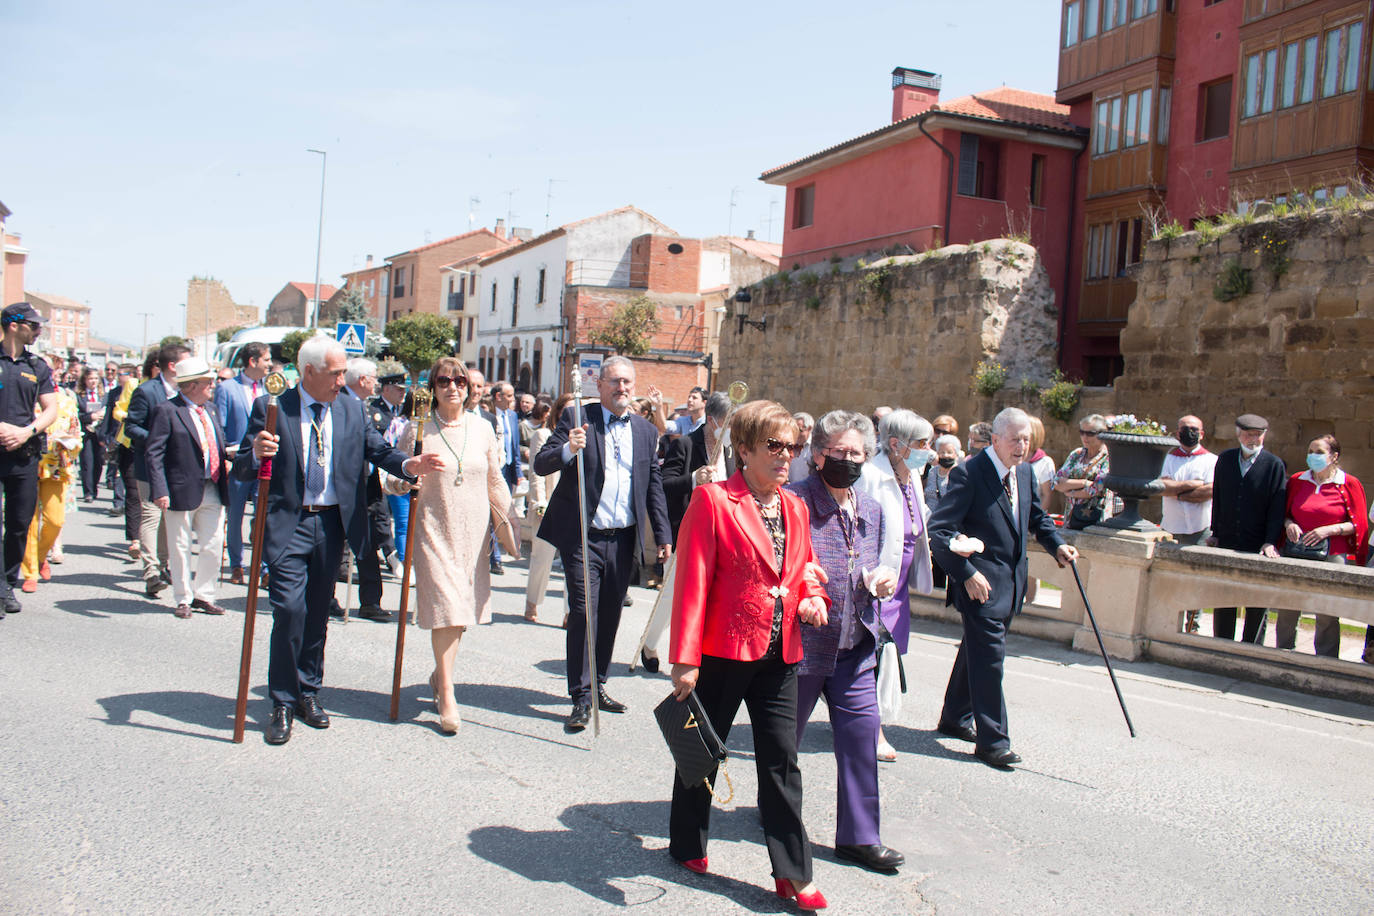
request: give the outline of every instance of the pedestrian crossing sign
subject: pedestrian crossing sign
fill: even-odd
[[[336,340],[342,344],[347,353],[362,355],[365,351],[365,343],[366,325],[362,323],[351,323],[339,322],[336,326]]]

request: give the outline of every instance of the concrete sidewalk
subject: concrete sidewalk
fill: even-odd
[[[331,623],[322,701],[335,720],[327,732],[300,727],[285,748],[262,743],[269,614],[258,619],[248,741],[230,743],[245,588],[224,586],[227,617],[173,618],[169,601],[148,602],[102,502],[69,514],[65,564],[0,627],[0,727],[6,760],[0,778],[0,910],[6,912],[595,913],[630,907],[657,913],[794,911],[774,896],[753,802],[756,791],[745,715],[730,736],[736,802],[715,812],[710,876],[695,876],[671,862],[665,850],[671,767],[650,710],[670,689],[666,675],[624,674],[652,596],[640,590],[623,623],[609,692],[631,705],[630,714],[602,716],[602,737],[564,735],[562,591],[556,574],[540,626],[522,620],[524,573],[513,563],[497,582],[494,623],[468,633],[459,654],[456,690],[465,722],[457,738],[441,736],[425,682],[433,666],[427,632],[408,630],[401,722],[387,717],[395,625]],[[877,875],[838,863],[833,856],[835,770],[824,712],[817,712],[802,747],[806,820],[815,848],[817,881],[837,913],[1228,913],[1369,912],[1374,895],[1373,709],[1151,664],[1121,663],[1117,670],[1140,737],[1130,740],[1100,659],[1013,634],[1006,678],[1013,744],[1027,762],[1014,773],[992,770],[933,729],[958,636],[952,627],[918,619],[906,666],[910,688],[900,720],[887,728],[900,760],[882,768],[883,839],[908,856],[900,875]],[[389,579],[383,606],[397,607],[397,586]]]

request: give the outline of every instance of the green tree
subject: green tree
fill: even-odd
[[[156,346],[159,349],[171,345],[179,345],[187,347],[191,347],[191,342],[179,335],[167,335],[160,339]]]
[[[603,326],[587,335],[592,343],[613,348],[619,354],[629,356],[641,356],[649,352],[652,335],[660,329],[662,323],[657,313],[657,305],[646,296],[641,295],[628,300],[615,308],[612,314]]]
[[[455,340],[455,328],[447,319],[436,314],[422,313],[413,313],[393,320],[386,325],[385,334],[390,343],[390,352],[406,367],[413,379],[429,368],[436,359],[452,354]]]
[[[224,343],[229,341],[237,331],[243,330],[243,326],[235,326],[219,329],[216,333],[217,343]]]
[[[313,332],[309,330],[296,330],[288,333],[282,338],[281,347],[282,360],[288,364],[294,364],[301,345],[312,336]]]
[[[364,323],[368,331],[365,340],[365,356],[375,360],[381,353],[380,334],[377,329],[377,321],[370,311],[360,289],[346,289],[341,297],[337,314],[337,322]]]

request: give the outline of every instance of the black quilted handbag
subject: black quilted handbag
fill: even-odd
[[[705,784],[717,801],[727,805],[732,799],[735,792],[726,768],[728,754],[724,744],[714,730],[696,693],[692,692],[686,700],[678,701],[672,693],[655,708],[654,714],[674,762],[679,778],[684,786],[689,788],[701,783]],[[730,791],[727,797],[721,798],[709,782],[709,774],[718,767]]]

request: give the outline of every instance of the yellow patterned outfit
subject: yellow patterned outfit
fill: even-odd
[[[70,390],[58,387],[57,392],[58,416],[47,431],[47,449],[40,458],[38,472],[38,496],[34,517],[29,528],[27,545],[21,568],[21,578],[37,581],[40,566],[59,535],[65,520],[67,494],[77,477],[82,437],[78,417],[77,400]]]

